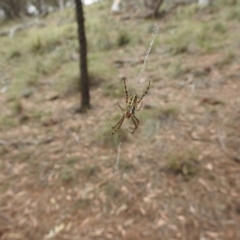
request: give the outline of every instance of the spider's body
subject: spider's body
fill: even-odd
[[[126,84],[126,79],[124,78],[123,80],[124,84],[126,99],[126,108],[125,110],[121,107],[119,103],[118,104],[119,107],[124,113],[122,117],[117,124],[113,127],[113,132],[110,134],[112,135],[116,133],[120,128],[125,118],[131,118],[134,125],[133,130],[128,132],[133,134],[138,127],[139,123],[139,121],[135,115],[135,110],[140,110],[141,106],[137,109],[137,105],[140,103],[142,104],[142,102],[141,102],[144,96],[147,94],[150,87],[150,80],[146,91],[145,92],[139,100],[136,94],[129,98],[128,97],[128,92]]]
[[[125,113],[125,117],[128,118],[130,118],[132,114],[135,114],[135,110],[137,105],[137,95],[133,95],[130,99],[128,104],[127,102],[127,108]]]

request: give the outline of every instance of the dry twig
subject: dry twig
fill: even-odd
[[[217,138],[220,145],[222,149],[226,156],[233,160],[234,161],[238,163],[240,163],[240,159],[239,157],[234,155],[229,152],[225,144],[224,140],[221,135],[220,132],[219,126],[217,129]]]

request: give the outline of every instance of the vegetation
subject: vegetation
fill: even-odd
[[[167,13],[158,19],[127,18],[128,12],[117,15],[108,14],[112,2],[107,0],[85,7],[85,13],[90,87],[92,108],[85,114],[75,114],[79,101],[79,53],[77,27],[74,9],[68,8],[60,12],[54,12],[39,21],[46,23],[40,27],[31,27],[14,33],[12,37],[0,36],[0,221],[0,239],[77,239],[140,239],[237,239],[239,235],[239,165],[231,156],[239,157],[239,61],[240,57],[238,3],[220,0],[210,7],[201,8],[194,4],[169,9],[168,4],[162,6]],[[127,80],[130,98],[134,93],[140,97],[150,80],[151,86],[140,110],[135,112],[140,124],[133,136],[124,129],[133,125],[127,118],[117,135],[107,136],[123,114],[117,103],[124,107],[126,102],[124,87],[120,80],[124,75]],[[137,77],[150,42],[153,25],[156,21],[161,27],[143,74],[138,84]],[[1,32],[20,23],[15,20],[1,26]],[[226,156],[219,142],[223,142],[230,154]],[[114,170],[119,156],[119,169]]]

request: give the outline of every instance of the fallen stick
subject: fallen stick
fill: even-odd
[[[217,138],[220,145],[222,149],[226,156],[233,160],[234,161],[238,163],[240,163],[240,158],[237,156],[235,156],[229,152],[222,137],[221,138],[219,128],[218,126],[217,133]]]
[[[35,21],[22,24],[17,24],[19,25],[14,26],[9,29],[1,31],[0,32],[0,37],[6,36],[13,37],[16,32],[29,28],[35,26],[41,27],[46,25],[45,23],[41,22],[38,20]]]

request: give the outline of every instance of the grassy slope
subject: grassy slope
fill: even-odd
[[[73,107],[78,105],[78,63],[76,25],[73,20],[74,11],[69,9],[61,13],[53,13],[43,20],[48,25],[37,29],[32,28],[15,34],[13,38],[3,37],[0,42],[0,85],[3,92],[0,96],[1,107],[0,112],[0,233],[4,239],[41,239],[54,229],[53,234],[58,234],[57,239],[90,239],[96,237],[107,239],[208,239],[240,239],[239,224],[240,166],[225,156],[217,143],[218,129],[226,136],[226,145],[232,153],[239,154],[240,133],[239,112],[239,76],[240,6],[226,5],[223,1],[211,8],[201,9],[194,5],[178,8],[158,22],[160,29],[142,79],[145,84],[137,84],[137,76],[141,67],[141,60],[150,44],[153,21],[140,19],[122,20],[109,14],[110,7],[105,2],[86,7],[86,20],[89,54],[89,67],[91,79],[92,109],[85,115],[73,115]],[[151,80],[152,84],[150,91],[144,102],[144,108],[136,114],[140,121],[140,126],[134,136],[130,136],[123,128],[123,141],[118,175],[113,173],[119,140],[117,135],[110,138],[103,137],[122,116],[117,106],[118,101],[123,105],[125,101],[123,88],[120,78],[124,74],[127,78],[130,92],[144,92],[146,80]],[[113,63],[118,60],[125,62],[120,65]],[[48,100],[55,96],[59,98],[55,101]]]

